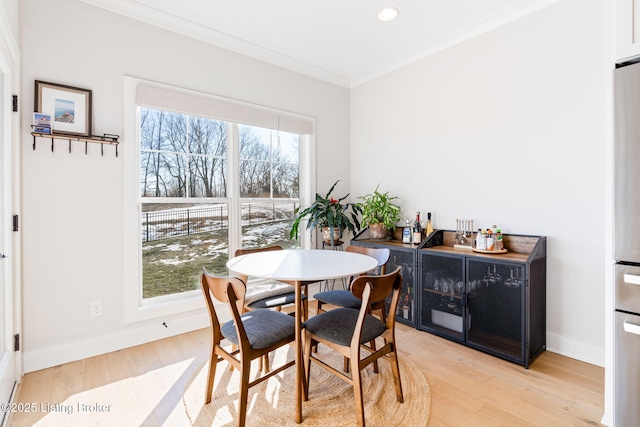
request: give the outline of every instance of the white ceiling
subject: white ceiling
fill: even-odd
[[[87,3],[189,36],[345,87],[353,87],[557,2],[559,0],[178,0],[80,0]],[[396,6],[400,11],[398,18],[390,22],[379,22],[376,18],[378,11],[385,6]]]

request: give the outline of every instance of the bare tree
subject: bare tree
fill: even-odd
[[[143,196],[168,197],[226,197],[227,122],[201,117],[146,108],[141,108],[140,131],[142,148],[141,171],[141,191]],[[282,149],[274,131],[267,131],[268,139],[264,137],[264,130],[250,126],[240,125],[240,158],[238,168],[241,197],[279,197],[296,198],[299,193],[299,169],[297,137],[293,143],[290,135],[286,149]]]

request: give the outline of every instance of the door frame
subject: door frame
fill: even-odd
[[[6,287],[0,291],[5,292],[5,307],[8,317],[6,344],[8,351],[12,351],[14,346],[14,334],[21,334],[22,321],[21,302],[21,233],[12,231],[12,227],[5,227],[5,224],[11,224],[13,215],[19,215],[20,203],[20,113],[12,111],[12,96],[20,94],[20,56],[18,44],[10,25],[9,20],[4,9],[0,6],[0,83],[2,87],[3,117],[0,118],[3,124],[4,132],[2,136],[0,148],[3,152],[2,174],[3,210],[5,233],[2,244],[2,251],[8,255],[4,260],[4,282]],[[22,363],[22,343],[20,349],[13,352],[12,360],[15,381],[10,399],[14,398],[17,385],[21,379],[23,370]],[[20,111],[20,96],[17,110]]]

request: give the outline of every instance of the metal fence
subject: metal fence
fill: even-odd
[[[172,237],[208,233],[228,228],[228,205],[222,204],[201,208],[175,209],[142,213],[142,239],[143,243],[161,240]],[[241,209],[242,227],[293,220],[295,208],[300,204],[296,202],[270,202],[268,203],[243,203]]]

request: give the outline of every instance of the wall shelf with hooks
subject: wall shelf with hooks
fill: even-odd
[[[82,137],[60,134],[50,134],[34,132],[31,132],[33,139],[33,150],[36,150],[36,140],[38,137],[51,139],[51,151],[54,152],[54,140],[67,140],[69,143],[69,153],[71,153],[71,141],[79,141],[85,143],[85,154],[87,154],[88,143],[96,143],[101,144],[101,154],[104,155],[104,145],[111,145],[115,146],[115,153],[118,158],[118,150],[119,140],[118,142],[119,135],[109,134],[105,134],[101,136],[94,135],[87,137]]]

